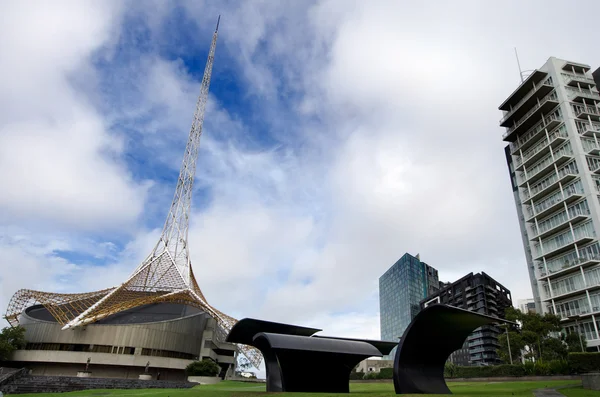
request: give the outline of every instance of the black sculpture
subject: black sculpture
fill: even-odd
[[[396,394],[452,394],[444,381],[444,365],[451,353],[461,348],[466,338],[477,328],[481,326],[500,322],[513,324],[511,322],[501,319],[441,304],[435,304],[425,308],[419,312],[405,331],[396,352],[394,362],[394,385]]]
[[[227,342],[247,344],[256,347],[264,355],[267,377],[267,392],[316,392],[349,393],[349,373],[359,362],[369,357],[388,355],[398,342],[376,341],[319,336],[311,336],[321,330],[317,329],[246,318],[235,324],[227,338]],[[310,376],[305,375],[310,367]]]

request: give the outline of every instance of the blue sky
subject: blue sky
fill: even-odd
[[[378,1],[327,0],[304,2],[255,0],[247,2],[167,1],[142,2],[53,2],[52,6],[28,5],[26,1],[1,4],[0,11],[10,22],[0,26],[0,185],[0,307],[20,288],[60,291],[85,291],[112,286],[124,280],[154,246],[171,200],[217,15],[222,17],[198,165],[190,232],[190,245],[195,274],[210,303],[234,317],[254,316],[321,327],[329,334],[376,338],[379,334],[377,278],[405,252],[417,253],[448,282],[472,271],[485,271],[513,291],[514,298],[528,298],[531,294],[504,157],[497,107],[519,81],[512,47],[518,46],[525,69],[536,68],[552,55],[598,66],[600,56],[581,39],[580,26],[594,26],[599,5],[589,0],[590,12],[561,21],[561,30],[549,22],[563,6],[553,1],[493,5],[464,0],[460,6]]]

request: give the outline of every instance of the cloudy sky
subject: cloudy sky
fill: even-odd
[[[237,318],[250,316],[322,327],[329,334],[378,338],[378,277],[405,252],[416,254],[440,271],[441,280],[452,281],[469,272],[485,271],[512,290],[514,300],[531,296],[519,229],[503,153],[498,106],[520,81],[513,48],[517,45],[524,70],[539,67],[551,56],[600,66],[592,30],[600,13],[600,3],[580,0],[575,8],[559,1],[451,2],[357,1],[212,1],[30,2],[22,0],[0,2],[0,262],[0,307],[5,308],[11,295],[20,288],[65,292],[81,292],[113,286],[124,280],[153,247],[171,201],[216,18],[222,15],[210,96],[198,164],[190,236],[191,253],[196,276],[210,304]]]

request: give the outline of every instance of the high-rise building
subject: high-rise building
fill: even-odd
[[[476,274],[471,273],[452,283],[444,283],[437,292],[429,296],[420,303],[422,309],[433,303],[440,303],[504,319],[505,310],[512,305],[511,295],[509,290],[485,273],[481,272]],[[475,330],[466,340],[462,348],[452,353],[449,359],[454,364],[463,366],[474,365],[493,365],[501,362],[496,353],[499,344],[497,340],[499,333],[503,331],[496,326],[486,325]]]
[[[509,144],[505,149],[536,309],[538,313],[554,313],[562,317],[566,332],[578,331],[577,322],[588,341],[588,346],[595,347],[600,345],[598,317],[600,312],[600,247],[597,234],[600,229],[600,111],[598,105],[600,97],[588,65],[550,57],[542,67],[531,72],[498,108],[504,112],[499,124],[507,129],[502,138]]]
[[[426,297],[436,292],[439,288],[438,271],[421,261],[419,255],[415,256],[406,253],[379,278],[380,318],[381,340],[395,341],[402,336],[405,330],[412,320],[420,310],[420,301]],[[396,349],[384,358],[391,359]]]
[[[521,312],[526,313],[534,313],[536,312],[535,303],[534,299],[522,299],[517,301],[518,308]]]

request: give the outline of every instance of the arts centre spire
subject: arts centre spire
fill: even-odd
[[[36,303],[43,305],[62,326],[63,330],[88,324],[135,307],[162,302],[179,303],[196,307],[206,312],[217,321],[223,336],[238,321],[221,312],[209,304],[201,291],[193,273],[190,258],[188,240],[189,218],[196,165],[216,46],[220,16],[213,36],[191,127],[173,200],[159,240],[152,252],[135,270],[125,282],[118,286],[95,292],[71,294],[48,293],[24,289],[17,291],[9,303],[5,318],[13,325],[18,324],[20,314],[28,307]],[[262,355],[255,349],[242,345],[239,350],[257,367],[260,363]]]

